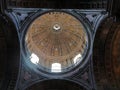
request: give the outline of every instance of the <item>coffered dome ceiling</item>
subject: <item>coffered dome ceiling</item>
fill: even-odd
[[[53,64],[60,65],[58,66],[62,68],[61,69],[64,69],[73,65],[77,63],[82,61],[83,56],[85,53],[86,48],[87,50],[87,37],[85,29],[81,22],[75,17],[67,13],[63,12],[59,12],[51,11],[53,12],[48,12],[44,14],[43,14],[34,20],[29,27],[25,38],[26,45],[28,50],[30,54],[38,59],[37,63],[41,66],[48,69],[51,69]],[[61,71],[60,69],[60,71],[58,70],[60,73]],[[58,67],[57,65],[56,67]],[[57,72],[56,70],[55,72]]]

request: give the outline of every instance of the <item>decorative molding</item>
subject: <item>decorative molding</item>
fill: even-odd
[[[82,15],[85,20],[88,21],[88,22],[90,25],[94,33],[96,33],[97,30],[101,22],[107,17],[108,17],[108,14],[105,9],[97,10],[93,9],[91,10],[75,10],[76,13],[77,11],[77,13]]]

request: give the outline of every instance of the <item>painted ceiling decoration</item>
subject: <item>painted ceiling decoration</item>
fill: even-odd
[[[58,63],[61,65],[61,69],[65,70],[64,69],[81,62],[83,58],[87,48],[88,38],[84,27],[82,23],[75,17],[65,12],[60,12],[52,11],[41,15],[32,22],[27,31],[25,39],[26,45],[29,52],[29,53],[33,55],[33,53],[35,57],[38,57],[38,64],[47,69],[50,69],[53,63]]]

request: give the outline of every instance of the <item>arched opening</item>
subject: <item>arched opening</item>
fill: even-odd
[[[20,48],[19,43],[18,36],[13,24],[7,20],[10,20],[4,16],[1,15],[0,18],[0,90],[14,90],[17,79],[18,74],[19,70],[20,54]]]
[[[24,90],[41,90],[39,89],[44,90],[87,90],[85,89],[79,85],[73,82],[68,81],[64,80],[48,80],[46,81],[42,81],[44,82],[37,83],[31,86]]]
[[[73,60],[75,65],[76,63],[77,65],[77,63],[82,61],[81,57],[82,59],[82,55],[80,54],[79,54],[75,56]]]
[[[61,64],[59,63],[53,63],[51,67],[51,72],[61,72]]]
[[[32,53],[30,59],[30,61],[34,64],[38,64],[39,62],[39,58],[36,54]]]

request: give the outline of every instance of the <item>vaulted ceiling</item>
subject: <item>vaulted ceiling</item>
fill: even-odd
[[[26,89],[27,90],[41,90],[39,89],[46,90],[87,90],[85,89],[82,87],[81,87],[75,83],[69,81],[61,80],[47,80],[49,81],[44,81],[40,83],[35,83],[37,84],[33,85]]]
[[[93,62],[95,78],[98,89],[99,90],[120,90],[120,39],[120,22],[115,22],[118,21],[119,21],[120,13],[118,12],[119,8],[118,9],[119,5],[116,4],[120,2],[119,0],[115,0],[113,7],[108,10],[114,16],[112,17],[117,16],[116,21],[115,18],[108,18],[101,23],[100,27],[99,27],[95,37],[93,52]],[[6,90],[7,87],[9,90],[13,90],[15,86],[17,78],[19,68],[20,50],[20,45],[18,40],[18,36],[14,26],[10,21],[9,23],[9,19],[4,17],[3,15],[0,19],[0,89],[2,90]],[[28,90],[39,90],[39,88],[44,88],[44,90],[57,90],[61,89],[64,90],[79,90],[77,85],[74,84],[69,82],[63,81],[53,81],[48,82],[38,83],[35,85],[34,85],[27,89]],[[9,7],[39,7],[38,3],[36,2],[34,3],[32,2],[33,0],[9,0]],[[90,3],[85,4],[86,2],[79,4],[84,8],[100,8],[98,7],[106,8],[106,2],[103,1],[99,3],[88,4]],[[45,0],[42,2],[48,6],[46,7],[51,7],[52,3],[49,5],[48,3],[44,3]],[[77,6],[73,5],[75,9],[76,8],[80,8]],[[81,88],[80,90],[84,90],[81,86],[80,88]],[[59,8],[62,6],[60,5],[61,6],[59,6],[55,8]],[[70,6],[66,6],[67,9]],[[74,85],[74,87],[70,87],[73,85]],[[64,89],[64,85],[65,87],[67,89]],[[42,6],[43,5],[39,6],[42,7]],[[55,88],[53,87],[56,86]]]
[[[106,89],[113,90],[118,90],[120,89],[119,84],[120,86],[120,39],[119,41],[120,33],[120,23],[114,22],[112,18],[110,19],[105,19],[107,20],[103,22],[99,28],[95,38],[94,45],[93,56],[94,68],[95,78],[98,86],[98,90],[105,90],[103,89],[108,90]]]

